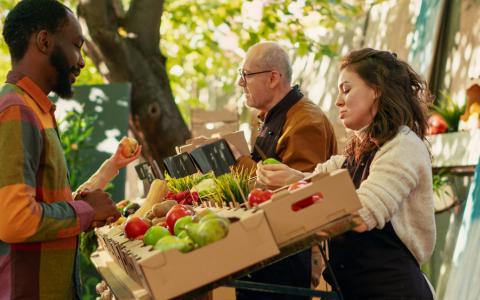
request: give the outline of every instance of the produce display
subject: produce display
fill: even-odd
[[[279,245],[284,245],[298,237],[314,233],[331,218],[338,218],[359,208],[350,203],[350,207],[343,207],[342,201],[353,201],[351,195],[355,195],[355,190],[350,181],[341,183],[343,194],[341,201],[325,203],[323,192],[328,196],[336,188],[333,183],[321,185],[323,176],[307,181],[299,181],[276,191],[254,188],[251,181],[252,173],[244,170],[234,170],[230,173],[216,177],[212,174],[195,174],[182,178],[172,178],[167,175],[166,180],[154,179],[146,198],[138,203],[125,200],[118,203],[117,208],[123,216],[117,221],[97,231],[100,243],[131,278],[144,287],[157,299],[176,297],[193,289],[271,257],[279,253]],[[173,277],[171,273],[183,264],[200,270],[201,276],[181,272]],[[213,256],[216,260],[223,259],[219,267],[209,268]],[[267,164],[281,163],[272,158],[263,162]],[[178,280],[189,281],[188,285],[178,285]],[[348,175],[342,174],[342,180],[350,179]],[[320,212],[321,207],[325,208],[324,217]],[[156,287],[157,281],[162,283]]]
[[[170,192],[166,199],[173,199],[179,202],[180,204],[199,205],[206,201],[216,203],[221,206],[226,205],[231,205],[236,206],[243,203],[252,187],[250,185],[250,180],[253,175],[252,172],[242,169],[237,169],[232,172],[216,177],[212,173],[202,174],[195,174],[181,178],[175,178],[165,175]]]
[[[176,249],[182,252],[188,252],[221,239],[227,235],[230,222],[225,218],[220,217],[208,209],[197,215],[191,204],[197,205],[199,201],[199,193],[211,188],[215,183],[209,175],[197,178],[196,185],[191,186],[200,192],[190,190],[178,192],[168,191],[167,181],[157,179],[153,181],[147,197],[141,206],[139,204],[127,201],[118,202],[117,207],[122,213],[124,220],[113,225],[121,225],[126,237],[131,240],[142,240],[145,245],[153,246],[154,250],[163,251]]]

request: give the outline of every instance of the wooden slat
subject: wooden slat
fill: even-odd
[[[126,300],[150,300],[151,298],[148,292],[125,273],[118,264],[117,265],[105,250],[100,249],[91,255],[91,261],[104,280],[105,280],[115,296],[119,299]]]

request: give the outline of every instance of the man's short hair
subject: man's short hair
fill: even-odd
[[[9,49],[11,57],[14,62],[21,60],[26,53],[31,35],[42,30],[46,30],[52,33],[58,32],[67,21],[67,12],[72,10],[56,0],[22,0],[8,13],[3,29],[3,36]]]
[[[267,69],[277,70],[281,72],[285,79],[288,84],[291,84],[292,76],[292,69],[289,57],[287,53],[281,46],[274,42],[262,42],[265,48],[258,60]]]

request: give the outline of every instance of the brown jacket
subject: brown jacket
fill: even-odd
[[[288,110],[282,132],[276,146],[276,152],[277,156],[282,162],[290,167],[301,171],[308,172],[313,171],[316,165],[329,159],[332,155],[337,154],[337,144],[336,139],[332,125],[320,108],[305,97],[304,97]],[[256,162],[248,156],[242,156],[236,161],[236,166],[252,169],[256,169]]]

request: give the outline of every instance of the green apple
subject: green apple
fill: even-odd
[[[178,219],[175,223],[174,227],[174,231],[175,235],[181,234],[179,233],[184,230],[186,225],[191,223],[193,222],[193,218],[191,215],[187,215]]]
[[[146,231],[146,232],[144,236],[144,244],[154,246],[157,242],[159,240],[164,237],[171,234],[170,233],[165,227],[156,225],[151,227]]]
[[[281,162],[274,158],[268,158],[264,160],[263,163],[264,164],[281,164]]]

